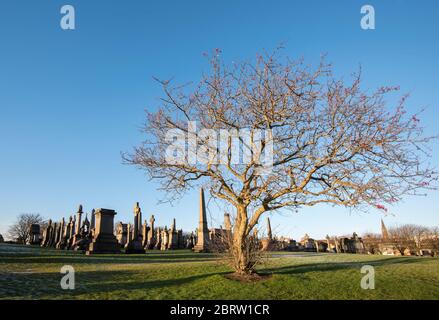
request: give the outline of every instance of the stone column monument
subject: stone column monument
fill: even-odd
[[[52,221],[53,220],[49,219],[48,225],[46,229],[43,233],[43,239],[41,245],[43,247],[47,247],[49,243],[52,231],[53,230]]]
[[[57,233],[58,224],[55,222],[52,227],[52,231],[51,231],[49,240],[47,246],[49,247],[53,247],[55,245],[56,231]]]
[[[330,245],[330,239],[329,235],[326,235],[325,239],[326,239],[327,246],[327,250],[325,251],[329,252],[332,252]]]
[[[197,243],[193,249],[196,252],[207,252],[209,249],[209,232],[207,224],[207,217],[205,204],[204,191],[202,187],[200,190],[200,205],[198,235]]]
[[[163,231],[162,232],[162,242],[160,250],[166,250],[168,249],[169,241],[169,235],[168,231],[167,226],[165,226]]]
[[[146,249],[147,247],[148,237],[148,233],[149,227],[148,227],[146,219],[145,219],[143,224],[142,227],[142,247]]]
[[[72,217],[70,215],[69,222],[66,223],[63,218],[65,225],[62,236],[58,244],[57,243],[57,248],[61,249],[65,249],[66,248],[69,237],[70,227]]]
[[[95,212],[95,216],[96,216],[94,236],[92,241],[89,245],[88,249],[85,253],[88,255],[96,253],[120,253],[119,245],[114,234],[114,217],[117,213],[113,210],[107,209],[97,209]]]
[[[95,227],[95,209],[92,209],[91,216],[90,226],[89,235],[91,238],[93,235],[93,234]]]
[[[154,224],[155,220],[154,215],[151,215],[150,222],[150,228],[148,232],[147,247],[147,249],[153,249],[155,245],[155,233]]]
[[[137,201],[136,205],[135,210],[138,209],[137,218],[137,233],[138,231],[137,240],[143,241],[142,240],[142,212],[139,206],[139,204]]]
[[[72,244],[71,243],[72,249],[81,238],[80,232],[81,228],[81,221],[83,212],[83,208],[82,205],[79,205],[76,217],[75,234],[74,233]]]
[[[69,229],[66,247],[65,249],[69,249],[72,247],[73,241],[73,240],[75,233],[76,217],[70,217],[69,228]]]
[[[125,242],[124,248],[126,248],[132,246],[132,244],[131,244],[133,239],[132,234],[133,236],[133,229],[130,223],[129,223],[126,225],[127,231],[126,244]]]
[[[141,210],[138,202],[137,202],[134,209],[134,224],[133,228],[132,241],[127,242],[125,246],[125,253],[131,254],[134,253],[145,253],[145,251],[140,240],[139,239],[139,217],[141,217]]]
[[[155,243],[153,248],[159,250],[161,250],[162,237],[161,239],[162,231],[160,227],[158,229],[157,227],[156,236]]]
[[[177,249],[178,249],[178,233],[176,229],[176,219],[174,218],[170,229],[168,233],[169,235],[168,246],[167,248],[172,250]]]

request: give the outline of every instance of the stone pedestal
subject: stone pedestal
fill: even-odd
[[[131,232],[132,227],[129,223],[127,226],[127,242],[124,248],[124,252],[127,254],[138,254],[145,253],[145,251],[141,243],[142,242],[137,239],[133,239],[133,235],[135,235],[135,232]]]
[[[116,238],[113,233],[114,223],[114,217],[117,213],[113,210],[105,209],[97,209],[95,212],[95,230],[93,239],[89,246],[88,250],[86,252],[87,255],[99,253],[120,253],[120,248]]]

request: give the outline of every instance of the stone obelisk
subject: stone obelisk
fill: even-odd
[[[267,236],[270,241],[272,240],[272,233],[270,219],[271,218],[267,217]]]
[[[197,243],[193,249],[196,252],[207,252],[209,249],[209,232],[207,224],[207,217],[206,212],[204,192],[203,188],[201,188],[200,191],[200,205],[199,220],[198,235]]]
[[[388,231],[385,225],[383,220],[381,218],[381,227],[382,239],[384,240],[388,240],[389,236]]]

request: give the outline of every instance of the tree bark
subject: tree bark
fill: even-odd
[[[247,209],[245,206],[237,207],[237,215],[233,234],[232,251],[234,262],[234,268],[236,273],[243,274],[249,274],[253,273],[253,265],[252,261],[251,248],[249,248],[249,243],[247,238],[249,233],[247,229],[248,225]]]

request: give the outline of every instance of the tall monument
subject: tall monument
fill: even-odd
[[[267,236],[270,241],[272,240],[272,233],[270,219],[271,218],[267,217]]]
[[[89,232],[89,236],[92,237],[93,235],[93,234],[95,227],[95,209],[92,209],[91,216],[90,227]]]
[[[133,226],[132,235],[131,241],[127,241],[126,245],[125,246],[125,253],[145,253],[145,251],[143,247],[142,248],[142,243],[139,237],[140,232],[139,231],[139,220],[141,223],[141,210],[139,204],[139,202],[137,202],[134,208],[134,222]],[[130,237],[131,235],[131,230],[129,230],[128,233],[128,237]]]
[[[148,232],[147,249],[152,249],[154,248],[156,239],[154,225],[155,219],[154,215],[151,215],[150,222],[150,228]]]
[[[385,225],[383,220],[381,218],[381,227],[382,239],[384,240],[388,240],[389,238],[388,230],[387,229]]]
[[[178,249],[178,232],[176,229],[176,219],[174,218],[170,229],[168,232],[168,249]]]
[[[200,191],[200,204],[198,235],[197,243],[193,249],[196,252],[207,252],[209,249],[209,232],[207,224],[207,217],[206,212],[204,192],[203,188],[201,188]]]
[[[74,247],[75,245],[81,238],[80,232],[81,228],[81,220],[83,212],[83,206],[81,205],[79,205],[76,216],[75,235],[74,233],[73,240],[71,246]]]

